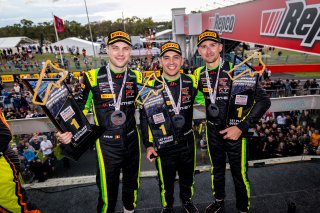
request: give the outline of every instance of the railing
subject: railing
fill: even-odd
[[[298,96],[311,95],[315,95],[320,93],[320,88],[309,88],[307,89],[292,89],[288,90],[284,89],[278,89],[272,90],[266,89],[267,95],[268,93],[271,98],[283,97]]]

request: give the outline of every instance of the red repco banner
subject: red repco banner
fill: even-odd
[[[304,52],[320,54],[320,0],[257,0],[254,1],[209,11],[202,13],[202,30],[209,29],[218,31],[222,38],[272,46]],[[188,29],[188,33],[192,34],[191,29]]]

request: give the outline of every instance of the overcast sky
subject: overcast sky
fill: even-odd
[[[248,0],[213,0],[209,1],[205,0],[133,0],[86,0],[89,14],[90,21],[115,20],[122,17],[122,12],[125,18],[135,16],[142,18],[152,17],[154,21],[171,21],[171,9],[185,7],[187,14],[194,10],[196,11],[200,10],[205,11],[214,9],[220,7],[234,4],[239,2],[243,2]],[[21,18],[31,20],[36,23],[52,20],[52,13],[57,16],[70,21],[74,20],[83,24],[87,23],[87,20],[84,0],[0,0],[0,27],[20,23]]]

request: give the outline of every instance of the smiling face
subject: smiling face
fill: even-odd
[[[179,75],[179,71],[183,63],[182,56],[179,54],[173,51],[168,51],[161,57],[159,59],[160,64],[163,68],[164,75],[165,75],[172,78]]]
[[[132,48],[131,46],[124,42],[117,42],[107,46],[107,53],[109,56],[109,60],[110,68],[113,70],[117,72],[124,70],[124,69],[127,65],[130,59]]]
[[[221,50],[222,52],[222,44],[219,43],[214,41],[208,40],[206,40],[201,43],[198,48],[198,51],[201,56],[206,63],[209,68],[211,68],[215,67],[219,64],[220,54]]]

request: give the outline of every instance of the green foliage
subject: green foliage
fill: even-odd
[[[114,22],[109,20],[98,22],[91,22],[91,28],[94,41],[97,36],[99,37],[103,36],[104,37],[111,31],[125,28],[126,31],[131,35],[143,35],[148,32],[148,28],[154,29],[155,28],[158,32],[167,29],[172,28],[171,22],[154,22],[151,17],[142,19],[135,16],[130,18],[128,17],[124,19],[124,24],[122,19],[118,19]],[[0,28],[0,37],[5,37],[24,36],[40,41],[46,41],[55,42],[55,33],[53,25],[53,21],[48,22],[44,22],[35,24],[32,20],[22,19],[19,24],[15,24],[11,26],[8,26]],[[75,21],[64,20],[65,27],[65,31],[63,33],[59,33],[59,38],[62,39],[69,37],[89,38],[90,36],[88,24],[82,25]]]

